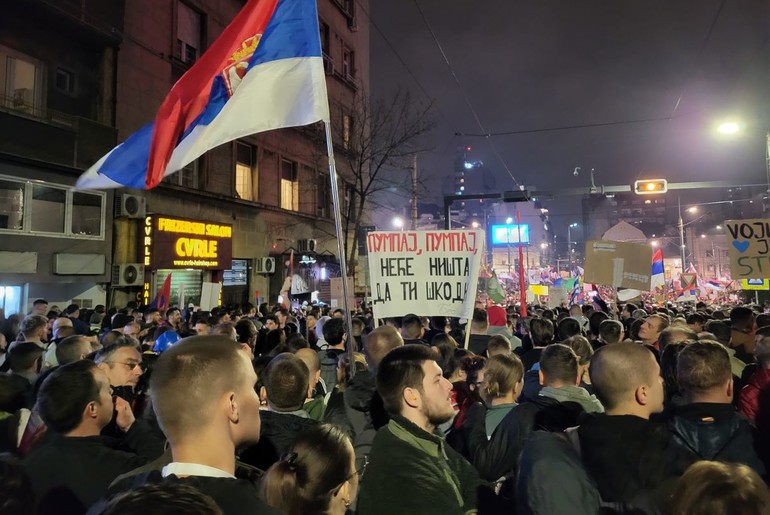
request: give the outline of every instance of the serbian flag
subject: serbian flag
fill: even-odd
[[[163,284],[157,294],[155,298],[151,303],[149,307],[157,309],[162,312],[167,310],[170,306],[171,284],[171,273],[169,273],[165,279]]]
[[[651,271],[651,290],[654,291],[656,287],[663,287],[665,283],[664,265],[662,249],[656,249],[653,255]]]
[[[329,120],[329,111],[322,57],[316,0],[249,0],[221,35],[173,87],[160,107],[154,122],[142,128],[102,158],[79,178],[76,188],[81,189],[120,187],[148,189],[158,185],[164,177],[179,170],[212,148],[235,139],[259,132]]]

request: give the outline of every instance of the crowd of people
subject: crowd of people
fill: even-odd
[[[708,307],[703,303],[686,308],[623,305],[614,310],[600,299],[592,305],[550,309],[533,304],[523,318],[516,306],[478,305],[469,321],[413,315],[376,322],[366,308],[352,313],[312,305],[295,309],[245,304],[210,311],[141,308],[132,303],[121,309],[56,307],[39,298],[26,316],[11,315],[0,320],[0,514],[287,514],[291,515],[468,514],[770,514],[770,317],[757,306]]]

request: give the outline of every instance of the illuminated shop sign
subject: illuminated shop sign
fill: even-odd
[[[221,270],[230,268],[232,259],[232,226],[228,225],[159,216],[149,216],[145,218],[142,238],[143,264],[149,269],[163,269],[186,268]]]

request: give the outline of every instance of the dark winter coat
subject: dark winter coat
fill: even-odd
[[[764,466],[759,460],[754,449],[754,440],[751,427],[747,419],[734,411],[732,404],[706,403],[692,403],[674,408],[668,421],[667,425],[677,443],[696,455],[699,459],[743,464],[753,468],[760,476],[765,473]]]
[[[664,425],[654,423],[639,417],[628,415],[585,414],[581,419],[581,426],[577,429],[582,461],[589,474],[596,483],[602,499],[608,502],[622,502],[634,505],[646,505],[650,503],[663,507],[675,484],[674,479],[682,475],[689,465],[696,461],[697,457],[678,446]]]
[[[261,422],[260,437],[259,442],[240,453],[239,458],[242,462],[262,470],[267,470],[271,465],[279,460],[283,454],[289,452],[293,440],[296,435],[305,429],[316,426],[319,422],[306,416],[299,416],[295,414],[270,411],[264,410],[260,412]]]

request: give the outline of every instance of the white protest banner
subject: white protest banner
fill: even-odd
[[[443,231],[406,231],[370,232],[367,237],[372,305],[378,318],[398,317],[411,313],[423,316],[471,317],[474,307],[478,278],[484,243],[484,230],[447,230]]]

